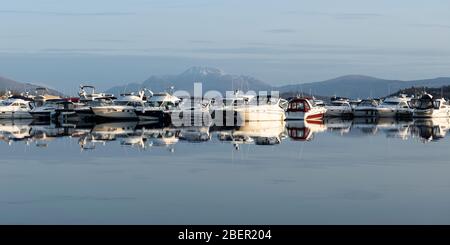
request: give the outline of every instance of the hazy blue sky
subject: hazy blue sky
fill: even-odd
[[[179,73],[193,65],[214,66],[231,73],[251,75],[273,84],[316,81],[347,74],[365,74],[384,78],[407,79],[450,76],[450,1],[436,0],[384,0],[370,1],[356,0],[272,1],[250,0],[245,1],[229,0],[218,1],[210,0],[169,1],[165,0],[148,1],[144,0],[113,1],[63,0],[0,0],[0,75],[18,80],[46,84],[59,89],[69,90],[83,81],[91,81],[102,88],[128,82],[139,82],[152,75]]]

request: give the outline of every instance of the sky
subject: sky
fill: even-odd
[[[0,75],[20,81],[38,83],[69,92],[83,82],[89,82],[103,89],[116,85],[132,82],[141,82],[152,75],[178,74],[192,66],[208,66],[220,68],[228,73],[250,75],[274,85],[319,81],[349,74],[360,74],[392,79],[420,79],[450,75],[450,1],[438,0],[380,0],[376,1],[354,0],[316,0],[312,1],[292,0],[265,1],[261,0],[172,0],[129,0],[125,1],[107,0],[0,0]]]

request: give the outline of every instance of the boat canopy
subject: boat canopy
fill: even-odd
[[[358,106],[365,106],[372,107],[376,107],[378,106],[378,102],[375,100],[364,100],[360,102]]]
[[[296,112],[294,111],[301,112],[306,112],[310,110],[311,108],[315,106],[314,101],[306,98],[296,98],[289,101],[287,111]]]

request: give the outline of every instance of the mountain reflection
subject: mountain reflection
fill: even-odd
[[[0,120],[0,140],[10,145],[24,141],[27,145],[39,147],[48,147],[50,142],[58,138],[77,139],[81,150],[94,150],[97,145],[106,145],[115,142],[125,147],[131,147],[143,150],[153,147],[165,147],[170,151],[174,151],[175,145],[180,142],[195,143],[219,142],[232,145],[238,151],[241,144],[270,145],[276,145],[285,142],[327,140],[314,137],[321,134],[329,134],[344,137],[364,137],[382,134],[389,138],[394,138],[402,140],[413,140],[425,143],[439,140],[445,137],[450,127],[450,119],[446,118],[404,121],[392,119],[361,118],[350,120],[338,118],[330,118],[322,122],[314,121],[279,121],[247,122],[244,126],[234,127],[197,126],[185,127],[174,127],[170,125],[156,124],[144,124],[140,122],[125,122],[91,123],[75,125],[60,125],[48,123],[43,123],[30,120]]]

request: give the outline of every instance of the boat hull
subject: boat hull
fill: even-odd
[[[96,117],[100,119],[106,119],[127,120],[138,120],[138,116],[137,116],[134,108],[121,108],[101,107],[93,107],[92,110]]]
[[[353,111],[351,108],[345,107],[333,106],[331,106],[326,108],[327,110],[325,114],[326,117],[352,117],[353,115]]]
[[[0,112],[0,119],[30,119],[34,117],[28,112],[24,111],[23,111],[4,111]]]
[[[378,110],[375,108],[370,108],[360,109],[356,108],[353,112],[354,117],[378,117]]]
[[[163,121],[168,118],[168,114],[166,113],[162,110],[136,110],[135,112],[139,120],[141,120],[146,121],[144,120],[151,121]]]
[[[287,111],[286,114],[286,120],[319,120],[317,121],[323,120],[324,116],[325,118],[326,109],[317,109],[315,110],[311,110],[307,112],[299,111]]]
[[[40,111],[38,112],[30,112],[30,113],[34,119],[41,120],[50,120],[51,118],[52,112],[50,111]]]
[[[275,109],[269,110],[271,109],[255,108],[240,108],[238,109],[216,109],[212,114],[213,119],[217,126],[219,122],[224,122],[227,124],[223,124],[230,126],[232,121],[234,125],[238,125],[244,122],[270,121],[285,121],[285,114],[283,109]]]
[[[393,108],[378,108],[377,111],[377,116],[380,117],[396,117],[397,115],[397,110]]]

